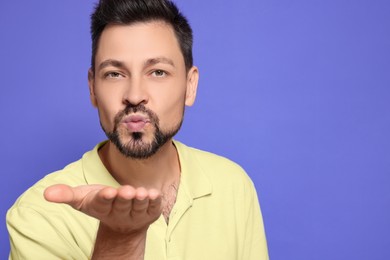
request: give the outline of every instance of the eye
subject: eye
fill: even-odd
[[[161,70],[156,70],[152,72],[152,75],[156,77],[163,77],[167,76],[167,73],[165,71]]]
[[[120,73],[116,72],[108,72],[105,74],[105,78],[120,78],[122,75]]]

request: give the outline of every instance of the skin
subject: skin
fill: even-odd
[[[95,71],[89,70],[88,76],[91,102],[98,110],[101,123],[104,129],[111,131],[114,129],[114,119],[116,114],[123,110],[126,106],[142,104],[158,115],[161,130],[171,130],[179,123],[183,115],[185,105],[190,106],[194,103],[198,80],[198,71],[196,67],[186,70],[182,53],[172,27],[163,22],[154,21],[146,23],[138,23],[130,25],[107,25],[101,36],[95,60]],[[82,212],[100,220],[92,259],[113,259],[117,258],[136,259],[143,259],[147,230],[151,223],[158,219],[165,206],[160,195],[174,182],[178,182],[180,175],[180,165],[177,153],[171,139],[152,156],[146,159],[132,159],[121,154],[114,144],[107,142],[99,151],[99,156],[110,173],[122,185],[118,189],[100,185],[89,185],[74,187],[63,185],[55,185],[46,189],[44,195],[47,201],[58,203],[65,203]],[[152,139],[155,128],[147,123],[141,130],[143,134],[143,141],[149,143]],[[131,141],[131,132],[126,124],[120,123],[121,141]],[[174,202],[176,195],[169,199]]]

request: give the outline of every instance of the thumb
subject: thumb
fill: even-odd
[[[74,199],[74,194],[73,190],[70,186],[62,184],[58,184],[50,186],[44,190],[44,197],[47,201],[51,202],[60,203],[71,203]]]

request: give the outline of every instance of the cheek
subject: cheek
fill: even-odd
[[[97,107],[101,124],[102,124],[105,130],[112,131],[114,127],[114,120],[116,115],[120,110],[116,103],[109,99],[100,99],[98,95],[97,100]]]
[[[103,107],[102,106],[98,106],[98,108],[99,118],[102,125],[106,131],[112,131],[114,127],[114,121],[115,113],[109,111]]]
[[[171,96],[163,102],[161,103],[160,104],[163,109],[160,110],[160,125],[164,128],[168,128],[173,125],[176,125],[182,118],[184,110],[185,102],[185,93],[180,94],[182,95]]]

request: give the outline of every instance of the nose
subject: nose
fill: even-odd
[[[128,85],[127,84],[126,89],[123,96],[123,102],[127,107],[127,105],[136,106],[142,104],[146,104],[148,101],[148,97],[147,92],[143,84],[142,83],[141,79],[133,78],[132,78]]]

